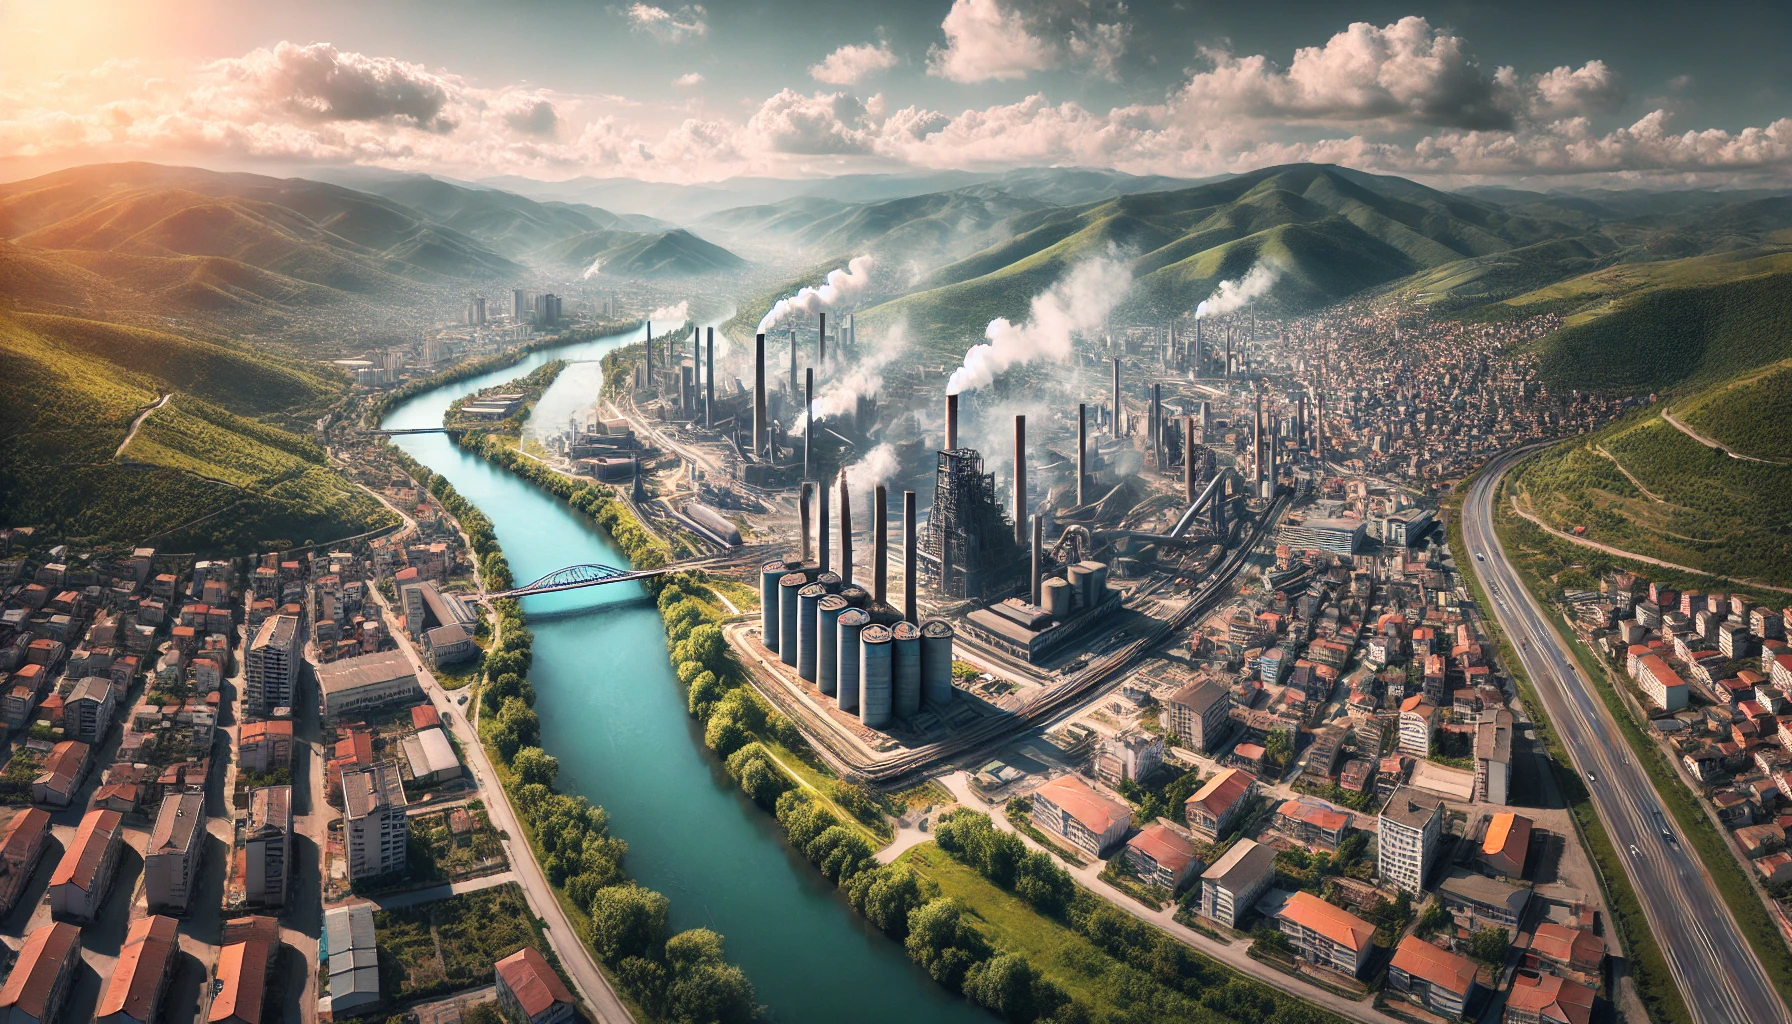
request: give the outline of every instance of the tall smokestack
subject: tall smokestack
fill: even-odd
[[[874,545],[873,590],[875,602],[880,605],[887,603],[888,554],[887,491],[883,484],[878,484],[874,492]]]
[[[1030,603],[1036,607],[1042,603],[1043,516],[1035,513],[1031,518],[1031,574]]]
[[[955,394],[947,394],[945,409],[946,420],[944,444],[944,450],[951,451],[957,449],[959,396]]]
[[[840,573],[843,587],[853,585],[853,562],[850,493],[844,468],[839,475],[840,518],[839,533],[840,537],[841,563]]]
[[[1079,507],[1087,504],[1086,488],[1088,476],[1086,466],[1087,434],[1087,403],[1078,403],[1077,445],[1077,468],[1076,501]]]
[[[648,371],[648,378],[651,382],[651,371],[654,366],[654,353],[651,320],[647,320],[645,324],[645,360],[644,364]]]
[[[795,399],[798,394],[799,385],[798,372],[798,357],[796,329],[792,328],[790,332],[790,375],[789,382],[791,398]]]
[[[1118,440],[1121,436],[1121,360],[1115,357],[1112,361],[1112,422],[1111,426],[1112,438]]]
[[[1161,384],[1153,381],[1151,399],[1151,415],[1152,443],[1159,474],[1167,472],[1167,454],[1164,447],[1163,438],[1164,433],[1163,412],[1161,400]]]
[[[1026,541],[1026,524],[1027,504],[1026,481],[1026,419],[1024,415],[1015,415],[1014,422],[1014,495],[1015,539],[1017,545],[1025,546]]]
[[[823,574],[830,570],[829,510],[830,504],[830,489],[824,482],[817,487],[819,501],[818,514],[818,528],[816,534],[818,546],[818,561],[819,569]]]
[[[767,411],[766,396],[765,335],[760,333],[756,335],[755,370],[755,388],[753,414],[753,449],[756,458],[764,456],[766,439],[766,417]]]
[[[1232,329],[1229,322],[1226,329],[1225,346],[1225,367],[1223,376],[1229,385],[1232,372],[1233,348]]]
[[[805,480],[809,477],[810,465],[811,441],[814,427],[813,418],[814,408],[813,403],[814,367],[806,368],[804,397],[805,403],[805,422],[803,446],[803,476]]]
[[[813,483],[804,479],[801,485],[800,494],[801,558],[802,564],[807,565],[811,560],[812,549],[811,544],[811,506],[813,495]]]
[[[904,593],[904,619],[913,624],[918,624],[917,581],[917,499],[914,490],[904,490],[904,538],[903,561]]]
[[[1184,450],[1185,472],[1185,501],[1191,505],[1197,498],[1197,475],[1196,460],[1194,454],[1194,442],[1196,419],[1193,415],[1184,418],[1185,426]]]
[[[715,370],[714,327],[708,327],[707,332],[707,362],[706,383],[707,389],[705,401],[705,428],[713,429],[714,424],[715,384],[714,376]]]
[[[826,349],[826,312],[819,312],[819,318],[818,337],[816,355],[816,367],[825,367]]]

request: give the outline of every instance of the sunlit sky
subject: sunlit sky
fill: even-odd
[[[1112,0],[935,0],[928,2],[505,3],[427,2],[265,4],[152,0],[63,0],[0,4],[0,178],[19,178],[75,164],[130,158],[299,173],[307,167],[362,164],[475,178],[513,173],[552,181],[586,175],[697,182],[740,175],[811,176],[854,172],[1065,165],[1196,176],[1300,160],[1326,161],[1449,183],[1604,184],[1782,184],[1792,168],[1792,5],[1781,3],[1119,3]]]

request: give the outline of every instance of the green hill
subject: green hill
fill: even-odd
[[[1696,431],[1725,445],[1734,451],[1757,458],[1792,462],[1792,360],[1786,360],[1697,393],[1685,400],[1674,403],[1671,412],[1678,419]]]
[[[743,269],[747,263],[729,250],[697,237],[682,228],[655,234],[618,230],[598,230],[574,236],[531,255],[531,259],[569,269],[583,269],[597,262],[606,275],[648,277],[705,275]]]
[[[148,414],[127,445],[133,421],[172,389],[142,368],[196,353],[190,345],[165,358],[149,351],[157,337],[108,325],[74,326],[58,318],[30,318],[31,324],[0,315],[0,371],[13,393],[0,413],[0,432],[9,448],[0,465],[0,515],[11,523],[36,525],[50,535],[126,543],[152,541],[182,550],[240,550],[276,540],[294,544],[349,535],[389,521],[390,514],[368,495],[348,485],[325,464],[322,452],[304,437],[243,418],[198,397],[181,393]],[[251,370],[230,357],[201,354],[216,369]],[[118,343],[122,363],[101,356],[106,339]],[[278,367],[263,372],[270,381],[292,371]]]

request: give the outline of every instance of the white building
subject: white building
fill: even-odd
[[[1262,896],[1273,880],[1276,849],[1242,837],[1216,862],[1202,874],[1200,912],[1205,916],[1229,927],[1236,927],[1238,922]]]
[[[286,903],[291,859],[292,830],[290,785],[255,788],[250,795],[249,817],[244,836],[246,896],[249,902],[266,906],[280,906]]]
[[[301,650],[303,641],[298,615],[274,615],[263,621],[247,651],[244,659],[246,709],[264,717],[277,707],[291,707],[302,663]]]
[[[344,773],[342,777],[345,813],[345,844],[348,854],[350,879],[355,880],[405,870],[408,836],[407,805],[397,767],[390,762],[381,762],[368,769]]]
[[[344,714],[392,704],[417,702],[423,697],[413,665],[401,651],[392,651],[347,658],[317,668],[321,710],[326,719],[334,719]]]
[[[1443,798],[1402,786],[1390,798],[1379,819],[1378,850],[1378,869],[1382,877],[1400,889],[1416,896],[1422,893],[1425,878],[1439,848],[1444,811]]]

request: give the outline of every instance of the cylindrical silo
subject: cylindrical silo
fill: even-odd
[[[1090,599],[1090,589],[1089,585],[1090,573],[1085,563],[1079,562],[1067,567],[1066,577],[1078,603],[1083,607],[1088,607]]]
[[[855,608],[863,608],[870,602],[870,592],[863,587],[853,584],[848,584],[839,591],[840,596],[846,599],[849,605]]]
[[[792,572],[780,577],[777,597],[780,639],[779,656],[784,664],[795,666],[797,661],[798,644],[799,592],[808,582],[801,573]]]
[[[849,608],[841,612],[837,620],[837,706],[841,711],[858,712],[860,702],[861,633],[870,622],[870,614],[860,608]]]
[[[894,715],[900,719],[909,719],[919,711],[922,699],[920,630],[917,625],[905,621],[897,624],[892,631],[893,641]]]
[[[848,606],[844,598],[831,594],[821,598],[818,603],[817,622],[818,653],[815,682],[822,694],[831,696],[837,693],[838,619]]]
[[[1066,580],[1054,577],[1045,581],[1042,588],[1043,594],[1043,606],[1053,618],[1062,620],[1070,616],[1073,609],[1072,586]]]
[[[881,625],[868,625],[862,630],[860,638],[860,664],[861,686],[859,714],[861,722],[869,728],[886,729],[891,720],[893,697],[893,637],[889,628]]]
[[[839,594],[842,588],[842,579],[837,572],[825,571],[816,577],[816,582],[822,585],[828,594]]]
[[[812,682],[816,681],[818,660],[818,604],[826,594],[825,588],[817,583],[810,583],[798,591],[797,672],[802,679]]]
[[[1086,564],[1090,567],[1091,579],[1090,585],[1092,589],[1094,599],[1099,600],[1106,589],[1109,572],[1108,564],[1097,561],[1091,561]]]
[[[920,654],[923,698],[928,706],[937,710],[945,707],[952,698],[953,627],[945,620],[933,619],[924,623],[921,628]]]
[[[761,606],[762,641],[765,647],[772,652],[778,652],[780,630],[778,583],[787,570],[782,559],[765,562],[762,567],[760,590]]]

